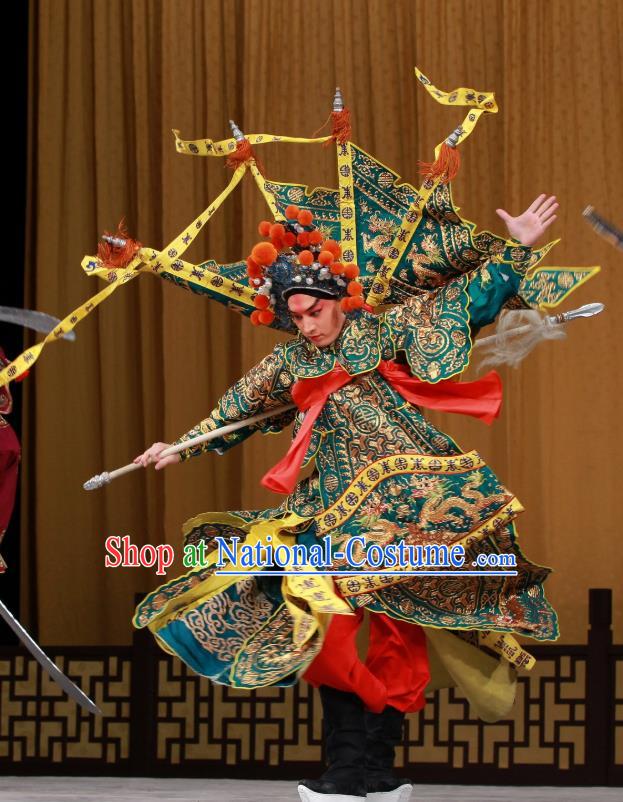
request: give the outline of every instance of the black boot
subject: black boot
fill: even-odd
[[[411,794],[411,780],[394,775],[393,771],[395,748],[402,740],[402,733],[405,714],[388,704],[381,713],[365,712],[366,736],[365,758],[367,798],[369,802],[407,802]]]
[[[356,694],[340,691],[323,685],[319,687],[323,710],[323,731],[326,747],[327,769],[318,780],[303,779],[298,786],[300,797],[303,802],[328,802],[333,799],[337,802],[365,802],[366,792],[365,769],[365,751],[366,745],[365,712],[362,700]]]

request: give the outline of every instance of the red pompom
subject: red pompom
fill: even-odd
[[[308,210],[301,210],[298,214],[297,219],[299,223],[304,226],[310,226],[313,222],[313,217],[312,213]]]
[[[246,261],[247,261],[247,274],[252,278],[259,278],[263,276],[262,268],[252,257],[248,257]]]
[[[316,245],[321,243],[323,239],[321,232],[317,230],[313,230],[315,231],[309,232],[309,244]]]
[[[292,247],[296,243],[297,239],[294,233],[287,231],[283,238],[284,244],[288,247]]]
[[[279,223],[276,223],[270,226],[270,235],[271,239],[283,239],[285,235],[286,230],[283,224]]]
[[[331,239],[326,239],[322,245],[323,250],[328,250],[333,254],[334,258],[338,259],[341,255],[341,248],[339,244],[335,240]]]
[[[292,204],[287,206],[285,210],[285,217],[289,220],[297,220],[300,211],[298,206]]]
[[[261,321],[259,319],[260,311],[256,309],[256,310],[252,312],[250,316],[250,320],[252,324],[257,326],[261,325]]]
[[[271,265],[277,258],[278,254],[273,244],[266,242],[262,242],[255,245],[251,252],[251,256],[255,261],[261,265]]]
[[[346,312],[351,310],[351,299],[350,297],[346,297],[341,299],[340,304],[342,311]]]
[[[282,238],[278,237],[271,237],[271,243],[275,248],[277,251],[281,251],[285,246],[284,240]]]
[[[264,294],[257,294],[254,299],[254,304],[257,309],[262,310],[267,308],[270,304],[270,300],[268,296]]]
[[[310,244],[309,235],[307,232],[302,232],[297,235],[297,244],[303,247],[307,247]]]
[[[271,223],[265,220],[260,222],[258,229],[260,236],[264,237],[268,237],[270,232]]]
[[[342,273],[344,271],[344,267],[343,263],[339,262],[332,262],[334,263],[330,265],[330,270],[332,274],[338,275]]]
[[[358,276],[360,271],[357,265],[353,263],[351,263],[344,266],[344,274],[348,279],[352,279]]]
[[[318,260],[321,264],[326,266],[332,264],[334,260],[334,256],[330,251],[326,250],[322,250],[319,255]]]
[[[302,250],[298,256],[298,260],[301,265],[309,266],[313,263],[314,259],[312,252],[308,250]]]
[[[362,295],[359,295],[350,297],[351,307],[353,309],[362,308],[365,302]]]
[[[275,313],[269,309],[259,312],[258,318],[261,324],[270,325],[273,321],[275,317]]]
[[[350,281],[347,287],[347,293],[350,295],[357,295],[361,294],[363,290],[363,286],[360,282],[356,281]]]

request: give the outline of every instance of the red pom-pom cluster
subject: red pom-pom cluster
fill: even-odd
[[[309,210],[301,209],[295,205],[289,205],[285,210],[285,221],[272,223],[263,220],[258,227],[259,234],[267,240],[256,244],[247,260],[247,270],[250,285],[258,289],[266,284],[265,269],[276,261],[280,252],[286,250],[291,254],[295,254],[300,265],[305,267],[318,266],[320,270],[328,268],[332,274],[343,279],[346,283],[347,296],[340,300],[342,311],[348,311],[363,307],[364,303],[362,283],[354,280],[359,274],[359,268],[354,264],[344,264],[339,261],[341,256],[341,246],[333,239],[324,239],[320,231],[313,227],[313,215]],[[275,311],[270,306],[271,302],[270,295],[260,289],[254,299],[255,308],[250,318],[254,325],[270,325],[275,317]]]

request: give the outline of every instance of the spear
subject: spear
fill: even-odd
[[[593,206],[589,205],[584,210],[582,214],[591,225],[597,233],[604,237],[616,247],[623,250],[623,231],[604,219],[595,211]]]
[[[563,324],[575,319],[592,317],[602,312],[605,308],[602,303],[589,303],[577,309],[551,316],[541,316],[537,310],[503,311],[498,321],[496,332],[492,335],[478,339],[474,345],[474,349],[480,349],[480,367],[507,364],[515,368],[539,342],[548,339],[560,339],[566,336]],[[523,322],[516,326],[517,319]]]
[[[602,312],[605,307],[603,303],[594,302],[582,306],[577,309],[551,316],[545,316],[542,320],[541,325],[546,326],[563,324],[574,319],[591,317]],[[508,333],[514,336],[527,333],[533,329],[533,324],[526,324],[521,326],[509,329]],[[497,339],[499,335],[495,334],[477,340],[474,346],[475,348],[489,343]]]
[[[163,458],[215,439],[269,417],[273,417],[296,407],[296,404],[288,404],[250,417],[241,421],[235,422],[169,447],[160,453],[159,458]],[[110,472],[104,472],[94,476],[83,484],[84,490],[94,490],[109,484],[112,480],[143,467],[139,464],[131,463]]]
[[[166,457],[215,439],[269,417],[273,417],[295,408],[296,404],[289,404],[272,409],[240,421],[229,424],[167,448],[160,453],[159,458]],[[542,322],[536,325],[544,328],[560,325],[575,319],[592,316],[600,313],[604,309],[604,305],[600,303],[592,303],[568,312],[542,318]],[[120,468],[93,476],[82,485],[85,490],[99,489],[109,483],[114,479],[141,468],[141,464],[131,463]],[[504,336],[529,333],[535,331],[535,324],[530,324],[509,329]],[[476,341],[474,348],[494,344],[502,337],[498,333]]]

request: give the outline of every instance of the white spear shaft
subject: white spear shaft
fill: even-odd
[[[178,444],[169,447],[160,453],[159,458],[171,455],[223,436],[238,429],[245,427],[263,419],[275,416],[294,408],[296,404],[289,404],[272,409],[237,422],[232,423]],[[112,471],[99,474],[86,481],[83,486],[85,490],[97,489],[109,483],[114,479],[143,467],[136,463],[131,463]],[[585,305],[575,310],[544,319],[543,324],[547,321],[551,324],[561,324],[580,317],[590,317],[601,312],[604,308],[603,304],[595,303]],[[533,326],[527,324],[507,332],[514,335],[533,330]],[[475,341],[474,348],[497,339],[498,335],[492,335]]]
[[[161,452],[159,456],[160,459],[167,456],[172,455],[201,444],[223,436],[236,430],[245,427],[263,419],[277,415],[294,408],[296,404],[291,404],[278,407],[237,422],[235,422],[169,447]],[[85,482],[83,486],[85,490],[97,489],[109,483],[114,479],[143,467],[137,463],[130,463],[120,468],[97,475]]]

